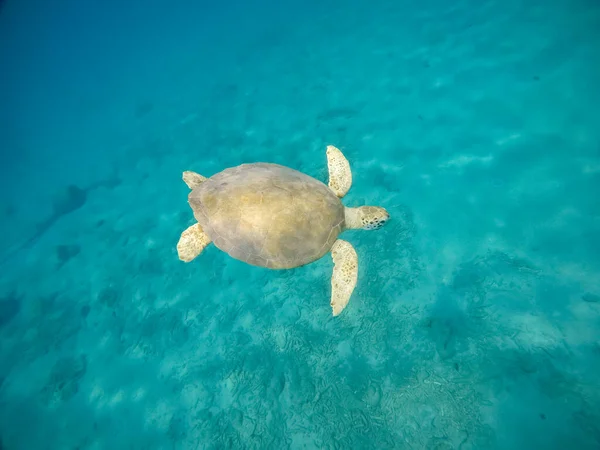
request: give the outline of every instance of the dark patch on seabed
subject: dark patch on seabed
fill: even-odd
[[[0,327],[5,325],[12,321],[12,319],[20,312],[22,299],[16,292],[12,292],[0,298]]]
[[[84,188],[71,184],[56,194],[52,207],[52,213],[44,220],[35,226],[35,233],[24,242],[7,253],[0,260],[0,265],[5,263],[18,252],[32,247],[58,220],[79,209],[84,206],[91,191],[103,187],[109,189],[119,185],[121,181],[114,173],[110,178],[98,181]],[[57,255],[62,264],[79,252],[73,245],[67,248],[57,248]]]

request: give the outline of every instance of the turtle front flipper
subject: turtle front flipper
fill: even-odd
[[[177,250],[179,259],[185,262],[189,262],[198,256],[211,241],[207,234],[202,229],[198,223],[196,223],[183,231],[177,245]]]
[[[193,190],[196,187],[202,183],[207,179],[203,176],[195,172],[191,171],[185,171],[182,175],[183,180],[189,188]]]
[[[333,273],[331,281],[332,289],[331,300],[330,304],[332,308],[333,316],[338,316],[347,305],[357,282],[358,266],[358,260],[356,252],[351,244],[343,240],[339,239],[332,245],[331,253],[334,264]]]
[[[327,156],[329,175],[329,186],[338,197],[341,198],[345,196],[352,184],[352,175],[349,163],[345,157],[339,149],[331,145],[329,145],[326,152]]]

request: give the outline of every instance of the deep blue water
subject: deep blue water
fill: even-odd
[[[7,0],[0,2],[0,442],[1,450],[206,449],[417,449],[434,450],[599,449],[600,443],[600,4],[590,0],[393,1],[289,0],[216,2],[151,0]],[[296,270],[272,271],[247,265],[210,246],[189,265],[178,260],[175,246],[181,232],[194,222],[181,172],[190,169],[207,176],[241,163],[263,161],[283,164],[327,182],[325,147],[336,144],[350,160],[354,182],[343,204],[384,206],[393,219],[379,231],[348,230],[341,236],[353,244],[359,259],[359,282],[344,313],[332,318],[329,302],[333,264],[329,256]]]

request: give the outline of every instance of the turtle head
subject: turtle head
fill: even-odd
[[[367,230],[375,230],[380,228],[389,220],[390,216],[388,212],[384,208],[376,206],[363,206],[356,208],[345,208],[345,218],[346,228],[351,229],[357,229],[359,228]]]

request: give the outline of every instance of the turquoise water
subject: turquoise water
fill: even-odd
[[[600,449],[600,6],[590,0],[515,1],[264,1],[203,4],[195,1],[4,0],[0,10],[0,442],[1,450],[202,449]],[[211,245],[189,265],[178,260],[175,246],[181,232],[194,222],[181,172],[190,169],[207,176],[244,162],[267,161],[286,165],[327,182],[325,147],[336,144],[350,160],[354,183],[343,203],[381,205],[393,218],[379,231],[350,230],[341,236],[354,245],[359,259],[359,281],[346,310],[334,319],[329,304],[332,258],[289,271],[271,271],[240,263]]]

